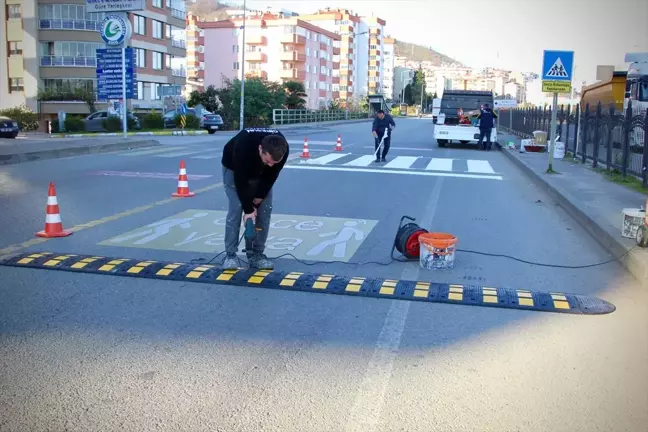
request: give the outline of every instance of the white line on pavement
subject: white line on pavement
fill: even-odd
[[[383,166],[386,168],[392,168],[399,169],[408,168],[416,162],[419,157],[407,156],[398,156]]]
[[[349,154],[343,153],[333,153],[313,159],[307,159],[303,162],[306,164],[323,165],[336,160],[344,157],[348,155]]]
[[[440,151],[436,149],[424,148],[418,148],[402,147],[398,147],[390,146],[390,151],[393,150],[402,150],[421,151]],[[374,149],[375,151],[375,146],[363,146],[363,148]]]
[[[449,177],[479,179],[500,180],[504,180],[501,176],[446,172],[414,171],[397,170],[366,168],[354,168],[342,166],[314,166],[305,164],[295,165],[290,165],[286,164],[283,168],[292,169],[312,170],[331,171],[337,171],[354,172],[367,173],[390,174],[411,175],[426,176]],[[371,155],[367,157],[373,158],[373,156]]]
[[[389,310],[375,346],[373,354],[368,366],[345,428],[345,432],[374,432],[385,429],[380,427],[381,414],[388,388],[392,375],[394,364],[399,349],[411,302],[397,301],[392,300]],[[443,182],[441,178],[435,185],[419,223],[421,227],[431,227],[438,203]],[[401,280],[419,280],[419,267],[416,263],[402,271]]]
[[[426,166],[425,170],[436,171],[453,171],[453,159],[447,158],[432,158],[428,165]]]
[[[495,172],[489,162],[484,160],[467,160],[468,171],[471,172],[491,174],[494,174]]]

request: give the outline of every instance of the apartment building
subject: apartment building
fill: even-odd
[[[96,91],[96,48],[106,48],[98,32],[105,13],[87,13],[84,0],[4,0],[0,20],[0,58],[7,59],[0,62],[0,103],[3,108],[25,104],[31,109],[44,114],[54,115],[59,111],[82,114],[88,113],[87,105],[64,90],[80,86]],[[169,84],[184,85],[186,75],[185,60],[185,8],[183,0],[146,0],[145,10],[128,13],[134,30],[130,44],[137,52],[138,99],[129,102],[133,109],[145,109],[162,106],[160,87]],[[39,88],[46,97],[38,101]]]
[[[385,37],[383,40],[384,56],[383,54],[384,62],[383,69],[382,94],[386,100],[394,100],[394,72],[396,55],[395,57],[395,39],[391,37]]]
[[[338,8],[326,8],[309,15],[300,15],[299,18],[335,33],[341,35],[340,50],[340,99],[345,100],[357,99],[365,97],[369,94],[382,94],[384,79],[383,73],[384,53],[383,37],[385,21],[376,17],[362,17],[348,9]]]
[[[204,86],[221,87],[226,79],[241,78],[241,64],[245,61],[245,77],[258,77],[271,81],[297,81],[304,84],[308,107],[314,109],[326,107],[329,101],[341,98],[337,87],[341,78],[337,75],[341,64],[334,59],[339,53],[340,36],[296,17],[284,17],[278,14],[258,13],[247,17],[245,25],[245,46],[243,46],[242,31],[243,17],[235,14],[230,20],[211,22],[200,22],[199,27],[204,30],[204,51],[209,53],[204,60]]]
[[[204,79],[204,65],[205,57],[204,44],[204,30],[199,27],[199,17],[189,13],[187,16],[186,43],[187,79],[198,83],[202,83]]]

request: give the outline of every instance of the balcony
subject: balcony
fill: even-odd
[[[171,45],[172,47],[181,48],[186,48],[186,41],[181,39],[171,39]]]
[[[342,24],[344,25],[340,25],[339,28],[340,33],[354,33],[354,26],[349,24]]]
[[[370,28],[369,33],[372,35],[381,35],[381,32],[380,28]]]
[[[246,73],[246,77],[251,78],[259,78],[264,80],[268,80],[268,76],[267,71],[260,69],[256,69],[258,70],[252,70]]]
[[[352,68],[354,63],[352,59],[348,59],[340,63],[340,68]]]
[[[255,51],[253,52],[246,52],[245,55],[245,60],[248,62],[266,62],[267,60],[267,56],[266,54],[262,52]]]
[[[305,78],[305,71],[292,68],[294,69],[282,69],[280,72],[280,78],[284,79],[293,80],[304,80]]]
[[[333,47],[333,55],[339,55],[340,53],[340,47]]]
[[[378,60],[369,60],[369,65],[372,66],[380,66],[380,61]]]
[[[320,58],[319,62],[320,66],[326,66],[327,64],[327,59],[325,58]]]
[[[333,76],[332,79],[332,84],[339,84],[340,82],[340,77],[338,76]]]
[[[379,76],[379,71],[377,70],[369,70],[368,72],[368,76],[375,77],[375,76]]]
[[[373,36],[369,38],[369,45],[375,45],[379,46],[380,44],[380,39]]]
[[[335,70],[340,68],[340,63],[338,62],[333,62],[332,65],[332,69],[334,69]]]
[[[186,69],[182,68],[173,68],[172,71],[172,76],[179,77],[185,77],[187,76],[187,72]]]
[[[280,40],[282,44],[290,44],[305,45],[307,39],[303,36],[295,34],[283,34]]]
[[[68,56],[40,56],[40,66],[45,67],[97,67],[96,57]]]
[[[44,30],[74,30],[98,32],[100,29],[101,21],[82,20],[60,19],[39,19],[39,29]]]
[[[185,21],[186,19],[187,14],[186,11],[184,11],[176,9],[170,8],[172,17]]]
[[[263,46],[267,45],[268,41],[266,36],[260,35],[251,35],[247,36],[246,34],[246,44],[251,45],[263,45]]]
[[[302,62],[306,61],[306,55],[297,51],[285,51],[280,53],[280,59],[281,61]]]
[[[340,97],[340,93],[339,91],[335,91],[333,92],[332,93],[332,99],[339,99]]]

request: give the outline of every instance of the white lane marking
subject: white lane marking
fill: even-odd
[[[402,147],[398,147],[390,146],[390,151],[395,150],[402,150],[421,151],[439,151],[435,149],[425,148],[418,148]],[[363,146],[363,148],[374,149],[375,151],[375,146]]]
[[[453,159],[447,158],[432,158],[429,163],[424,170],[435,171],[452,171],[453,167]]]
[[[341,158],[346,156],[349,154],[347,153],[334,153],[330,154],[313,159],[308,159],[303,162],[305,163],[319,165],[323,165]]]
[[[374,432],[385,430],[384,425],[381,425],[381,413],[384,405],[388,387],[391,379],[395,360],[399,349],[411,302],[392,300],[389,310],[375,346],[374,351],[369,363],[346,425],[345,432]],[[420,227],[431,227],[437,207],[443,182],[443,178],[436,182],[420,222]],[[418,280],[420,267],[414,263],[402,272],[401,280]]]
[[[169,153],[153,155],[156,157],[170,158],[180,156],[190,155],[200,153],[205,153],[205,150],[197,149],[198,150],[188,151],[175,152]]]
[[[371,163],[377,159],[374,155],[364,155],[344,164],[344,165],[349,166],[367,166],[371,164]]]
[[[495,172],[489,162],[484,160],[467,160],[468,172],[487,174],[494,174]]]
[[[361,168],[359,169],[349,168],[342,166],[311,166],[306,164],[296,165],[290,165],[286,164],[283,168],[292,169],[312,170],[331,171],[341,171],[350,172],[369,173],[392,174],[428,176],[465,178],[480,179],[499,180],[503,180],[502,176],[490,175],[485,175],[447,172],[431,172],[411,170],[394,170],[375,168]],[[373,156],[368,157],[373,158]]]
[[[416,161],[420,157],[416,156],[398,156],[383,166],[389,169],[389,168],[404,169],[410,168]]]
[[[206,155],[196,156],[192,156],[191,159],[212,159],[217,158],[222,156],[222,154],[218,154],[216,155]]]
[[[118,155],[123,156],[133,156],[148,155],[152,154],[178,150],[185,149],[185,147],[162,147],[164,148],[159,148],[144,150],[124,152],[118,153]]]

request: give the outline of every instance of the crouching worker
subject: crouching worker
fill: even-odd
[[[288,158],[289,148],[287,141],[282,133],[276,129],[256,128],[249,128],[241,131],[225,144],[223,151],[222,163],[224,188],[229,204],[225,232],[226,257],[223,263],[224,269],[235,269],[240,266],[236,255],[240,238],[241,216],[243,212],[243,224],[250,218],[255,222],[256,235],[252,245],[246,244],[246,253],[251,267],[261,269],[273,269],[274,265],[264,254],[265,244],[268,236],[272,211],[272,188]]]

